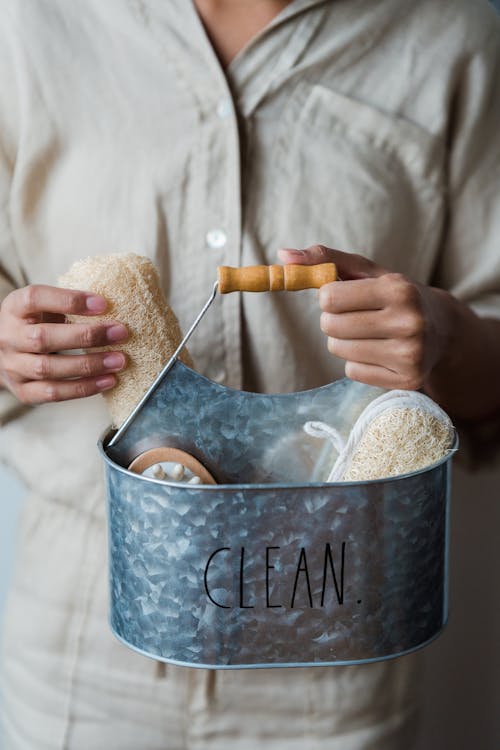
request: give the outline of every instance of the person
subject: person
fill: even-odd
[[[16,574],[5,623],[3,670],[5,750],[212,748],[409,748],[415,736],[417,656],[356,667],[208,671],[158,665],[115,642],[107,627],[106,540],[102,469],[94,442],[108,422],[101,398],[88,398],[113,386],[126,365],[123,355],[85,351],[125,340],[127,332],[118,320],[107,327],[91,322],[107,303],[95,295],[55,288],[57,279],[75,260],[89,255],[137,250],[155,261],[170,303],[185,329],[206,299],[217,266],[275,262],[278,248],[282,262],[309,263],[334,260],[343,282],[321,288],[318,307],[313,293],[218,298],[189,345],[199,371],[231,387],[267,391],[300,390],[344,376],[389,388],[424,389],[467,429],[497,420],[500,411],[499,114],[499,23],[485,0],[382,0],[376,4],[365,0],[200,0],[157,4],[148,0],[72,3],[61,0],[6,0],[0,23],[0,253],[1,264],[0,357],[2,428],[0,438],[1,459],[22,477],[30,491],[21,526]],[[88,325],[66,324],[66,314],[87,314]]]

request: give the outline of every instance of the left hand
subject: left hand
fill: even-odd
[[[362,256],[315,245],[305,250],[279,250],[282,262],[307,265],[334,261],[341,281],[325,284],[319,291],[319,301],[322,312],[320,320],[321,329],[327,336],[327,345],[330,352],[346,361],[345,373],[350,379],[385,388],[417,390],[423,387],[431,372],[447,354],[452,333],[449,301],[452,297],[447,292],[411,281],[402,274],[390,272]]]

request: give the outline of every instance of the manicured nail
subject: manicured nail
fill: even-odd
[[[94,295],[86,297],[86,306],[87,310],[91,312],[98,313],[104,312],[107,306],[107,303],[104,297]]]
[[[107,340],[111,342],[116,342],[125,340],[127,338],[128,334],[127,328],[121,324],[115,324],[106,329],[106,334]]]
[[[102,376],[96,379],[96,385],[99,390],[106,390],[113,387],[116,382],[115,378],[112,376]]]
[[[113,352],[105,355],[103,359],[103,364],[106,369],[116,371],[121,369],[125,363],[125,359],[123,355],[117,352]]]

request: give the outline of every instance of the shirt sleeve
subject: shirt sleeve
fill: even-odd
[[[495,17],[494,24],[484,45],[465,59],[457,71],[454,95],[450,102],[449,148],[448,153],[448,215],[442,250],[432,283],[449,291],[483,317],[500,318],[500,31],[500,21]]]
[[[16,272],[16,262],[10,227],[8,205],[9,207],[10,181],[9,172],[0,144],[0,305],[7,295],[16,288],[24,284],[19,272]],[[23,404],[9,391],[0,384],[0,426],[4,425],[23,412],[28,408]]]
[[[15,141],[17,104],[15,90],[15,69],[9,54],[10,50],[5,34],[5,27],[0,25],[0,305],[10,292],[26,283],[17,257],[10,220],[10,199],[15,160]],[[0,384],[0,427],[23,412],[28,408]]]
[[[13,394],[0,384],[0,427],[25,411],[28,407],[20,402]],[[3,267],[3,263],[0,262],[0,305],[7,295],[16,288],[16,284]],[[6,248],[8,235],[5,231],[5,221],[4,196],[2,190],[2,204],[0,208],[0,260],[10,257],[6,253]],[[3,187],[1,175],[0,177],[0,188]]]

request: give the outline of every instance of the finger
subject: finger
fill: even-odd
[[[320,329],[329,337],[348,340],[357,339],[366,339],[368,334],[371,339],[383,339],[392,338],[394,334],[392,325],[387,323],[387,319],[383,312],[379,310],[367,310],[363,311],[335,313],[323,312],[320,318]]]
[[[347,361],[345,367],[345,375],[352,380],[374,386],[389,389],[417,390],[421,387],[421,383],[411,378],[402,376],[402,375],[382,366]]]
[[[320,245],[314,245],[305,249],[282,249],[278,250],[279,257],[286,263],[294,263],[307,265],[311,265],[328,262],[332,262],[336,265],[339,277],[344,280],[355,279],[360,279],[377,277],[387,273],[387,270],[378,265],[369,259],[361,255],[353,253],[345,252]]]
[[[4,306],[11,314],[24,318],[29,318],[46,312],[64,315],[68,314],[89,315],[89,316],[103,313],[107,307],[107,303],[104,297],[87,292],[65,289],[44,285],[30,285],[12,292],[5,300]]]
[[[387,339],[398,340],[403,346],[409,339],[414,346],[419,341],[424,341],[426,328],[425,323],[420,317],[413,315],[396,315],[387,309],[382,310],[373,310],[335,313],[323,312],[320,317],[320,329],[329,337],[341,339]]]
[[[126,365],[126,357],[122,352],[109,352],[80,355],[34,354],[17,354],[15,360],[15,373],[25,381],[38,380],[61,380],[71,378],[86,378],[123,370]],[[10,372],[14,369],[11,365]]]
[[[87,397],[108,390],[116,385],[117,380],[115,375],[109,374],[96,377],[82,379],[61,381],[31,381],[19,386],[16,390],[16,394],[23,403],[32,405]]]
[[[381,310],[389,303],[379,278],[368,278],[366,279],[345,281],[341,283],[334,282],[323,285],[320,289],[318,294],[320,307],[323,311],[331,313],[340,313],[367,310]]]
[[[416,390],[421,387],[427,374],[424,357],[424,347],[422,342],[415,337],[402,340],[387,339],[345,340],[329,337],[327,341],[327,347],[330,353],[348,362],[382,367],[393,372],[398,376],[400,387]]]
[[[348,361],[380,366],[397,372],[402,368],[398,366],[400,362],[399,349],[399,342],[395,342],[389,339],[365,339],[345,340],[333,337],[329,337],[327,341],[327,346],[330,353],[342,359]]]
[[[29,352],[37,354],[55,352],[62,350],[81,349],[104,346],[125,341],[128,336],[128,332],[125,326],[114,320],[105,324],[52,324],[48,323],[30,324],[24,326],[20,334],[20,340],[17,344],[17,351]]]
[[[327,336],[342,339],[400,339],[405,339],[423,336],[425,329],[418,318],[408,315],[394,315],[388,309],[366,310],[334,313],[323,312],[320,317],[320,328]]]

